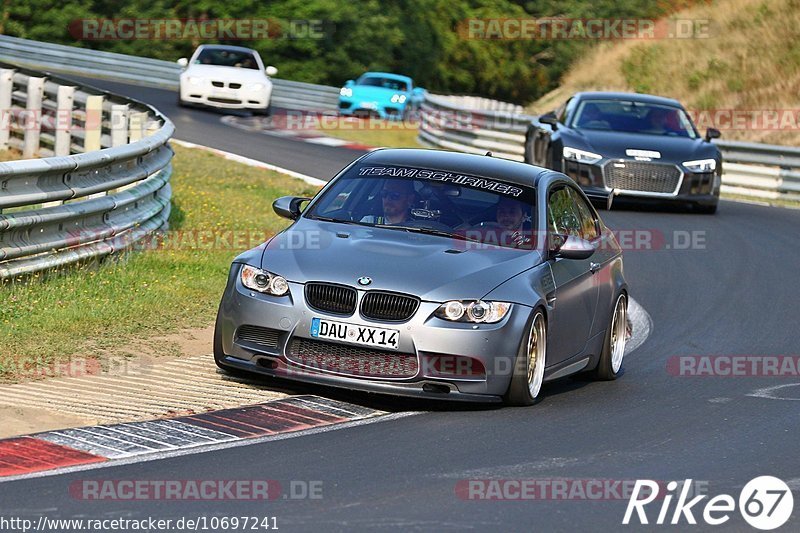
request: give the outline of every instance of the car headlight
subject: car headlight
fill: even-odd
[[[281,296],[286,295],[289,291],[288,281],[283,277],[249,265],[243,265],[241,272],[241,280],[243,285],[249,289],[276,296]]]
[[[344,97],[352,97],[353,93],[352,88],[346,87],[344,87],[340,89],[340,95]]]
[[[563,155],[564,159],[575,161],[580,163],[591,164],[597,163],[602,159],[601,155],[586,151],[566,146],[563,149]]]
[[[404,103],[406,100],[406,96],[401,94],[394,94],[391,98],[391,102],[394,103]]]
[[[198,77],[190,76],[187,79],[190,85],[199,85],[202,83],[203,79]]]
[[[503,319],[507,314],[511,308],[512,304],[505,302],[498,302],[475,300],[463,301],[456,300],[445,302],[435,311],[434,315],[440,318],[451,321],[460,322],[483,323],[496,323]]]
[[[251,85],[248,87],[252,90],[259,91],[263,89],[264,87],[265,86],[261,83],[256,83]]]
[[[682,165],[690,171],[700,173],[712,172],[716,170],[716,159],[703,159],[701,160],[696,160],[683,162]]]

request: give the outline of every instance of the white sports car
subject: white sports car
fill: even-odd
[[[180,84],[178,101],[179,105],[197,104],[230,109],[248,109],[256,113],[269,114],[272,89],[270,77],[277,74],[277,69],[272,66],[265,67],[258,53],[254,50],[242,47],[223,45],[200,45],[189,60],[182,58],[177,61],[184,69],[180,76]]]

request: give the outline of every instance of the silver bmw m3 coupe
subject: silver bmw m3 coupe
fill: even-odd
[[[575,373],[585,373],[607,381],[621,374],[626,337],[628,291],[620,246],[575,181],[558,172],[493,157],[419,149],[390,149],[371,152],[347,166],[312,199],[291,197],[275,199],[273,210],[294,222],[267,242],[234,258],[218,313],[214,338],[214,355],[217,365],[228,372],[244,371],[315,384],[415,397],[529,405],[541,397],[542,383]]]

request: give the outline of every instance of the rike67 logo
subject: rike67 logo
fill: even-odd
[[[651,480],[637,480],[627,506],[622,523],[626,525],[632,523],[649,524],[653,517],[652,513],[659,504],[654,505],[649,517],[644,507],[658,500],[661,504],[654,524],[696,524],[699,516],[707,525],[720,525],[726,523],[737,508],[737,502],[732,495],[722,494],[713,497],[701,504],[708,496],[704,494],[691,497],[692,479],[687,479],[681,484],[675,481],[669,482],[666,487],[666,494],[659,494],[659,483]],[[780,479],[770,476],[760,476],[749,481],[744,487],[738,497],[738,509],[745,521],[751,526],[760,530],[771,530],[782,526],[791,516],[793,509],[793,495],[788,485]],[[671,504],[677,495],[677,499],[673,509]]]

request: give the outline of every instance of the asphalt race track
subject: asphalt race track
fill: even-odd
[[[543,402],[531,408],[487,408],[434,404],[321,390],[314,393],[386,410],[415,413],[350,428],[170,458],[0,484],[6,513],[19,516],[102,517],[275,516],[282,531],[350,531],[391,529],[452,531],[578,531],[619,530],[628,500],[612,498],[596,501],[581,498],[514,501],[467,500],[455,490],[460,480],[496,478],[519,480],[531,479],[700,481],[710,495],[731,494],[737,499],[743,485],[756,476],[775,475],[800,491],[800,377],[691,377],[675,375],[675,356],[761,356],[800,355],[798,334],[800,242],[800,211],[723,201],[715,217],[667,211],[612,210],[601,215],[613,229],[647,235],[652,248],[627,250],[625,262],[632,295],[651,315],[654,325],[649,339],[624,361],[625,373],[617,382],[599,383],[568,379],[545,386]],[[170,117],[177,126],[176,138],[218,148],[326,179],[360,153],[265,135],[254,135],[222,125],[219,112],[178,108],[173,92],[95,81],[97,85],[148,101]],[[82,479],[167,479],[261,479],[322,482],[322,499],[279,499],[269,502],[81,501],[70,497],[69,484]],[[723,529],[749,531],[750,527],[736,511]],[[798,529],[800,505],[783,530]],[[648,517],[654,522],[661,503],[648,507]],[[702,503],[694,508],[695,518],[702,524]],[[694,237],[695,245],[685,249],[686,236]],[[787,384],[769,394],[762,390]],[[704,525],[689,529],[715,529]]]

